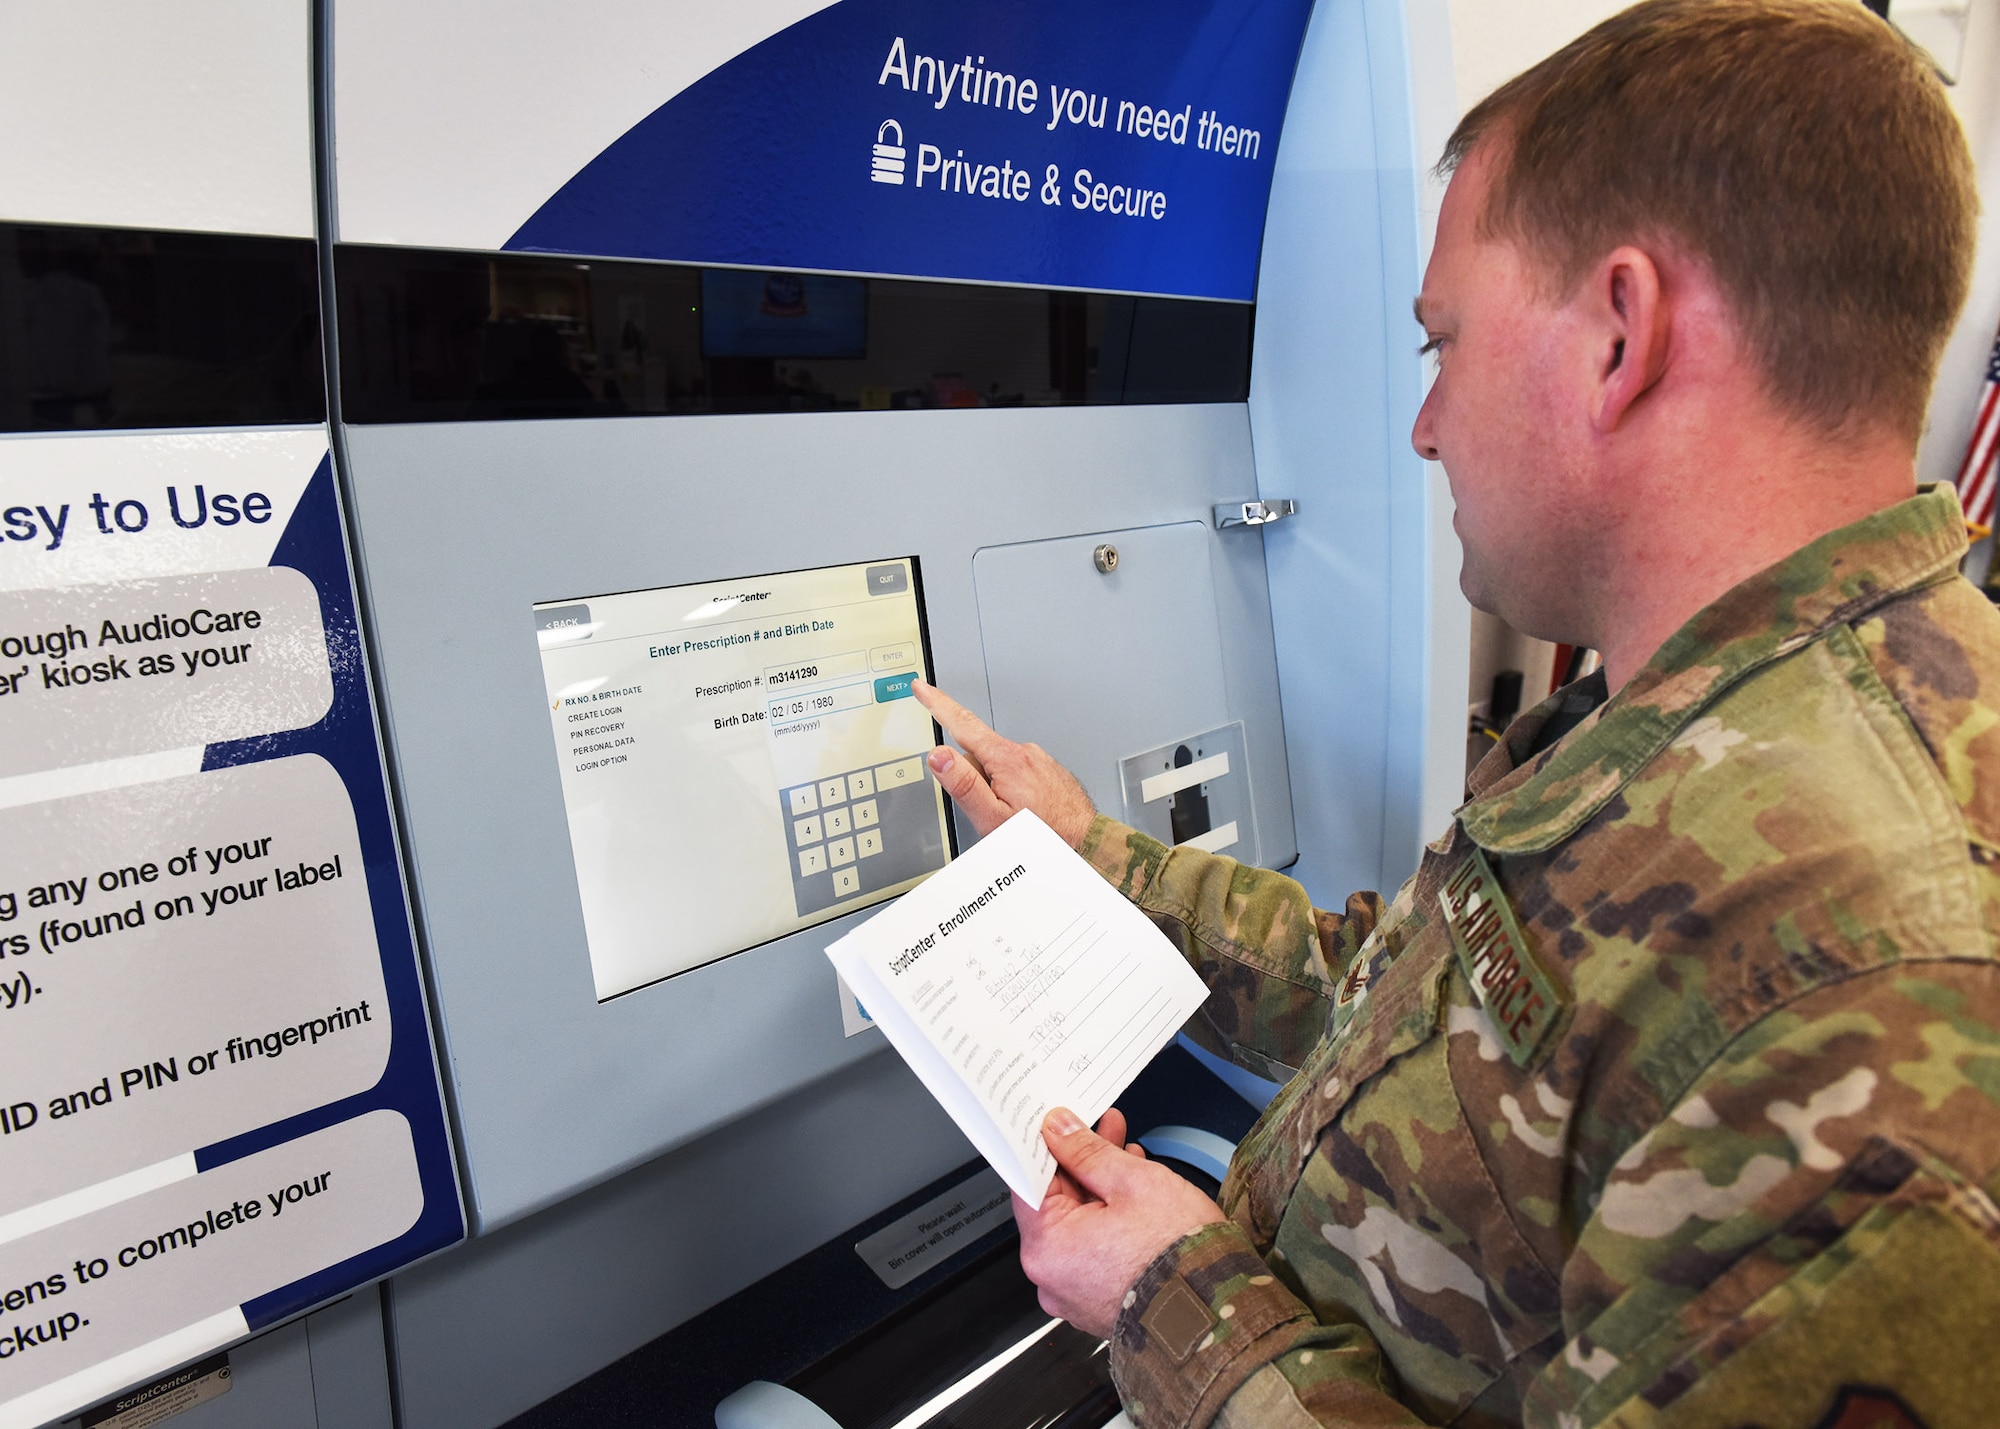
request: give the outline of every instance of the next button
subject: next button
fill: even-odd
[[[879,703],[910,697],[912,693],[912,682],[915,677],[911,672],[880,677],[874,681],[875,700]]]

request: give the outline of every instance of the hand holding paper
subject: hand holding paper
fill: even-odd
[[[1039,1206],[1057,1167],[1041,1135],[1043,1116],[1060,1105],[1093,1123],[1206,998],[1203,985],[1164,936],[1032,813],[1024,810],[903,899],[830,946],[826,952],[891,1042],[1018,1196]]]
[[[1191,1232],[1226,1218],[1218,1205],[1188,1181],[1119,1143],[1124,1134],[1123,1119],[1113,1112],[1094,1133],[1060,1108],[1048,1120],[1044,1132],[1064,1171],[1038,1206],[1017,1201],[1014,1210],[1020,1232],[1022,1268],[1038,1287],[1041,1308],[1087,1332],[1108,1338],[1127,1290],[1163,1251]]]

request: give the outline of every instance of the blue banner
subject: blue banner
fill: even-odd
[[[598,155],[512,235],[508,249],[768,267],[924,276],[1242,300],[1252,300],[1274,158],[1311,0],[1128,0],[1079,6],[1040,0],[963,10],[906,0],[841,0],[739,55],[668,101]]]

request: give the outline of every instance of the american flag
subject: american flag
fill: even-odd
[[[2000,337],[1996,337],[1994,348],[1990,355],[1969,447],[1955,482],[1966,523],[1982,536],[1989,534],[1994,524],[1996,484],[2000,484]]]

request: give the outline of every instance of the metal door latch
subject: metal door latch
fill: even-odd
[[[1294,515],[1298,509],[1296,502],[1290,499],[1266,499],[1260,500],[1218,503],[1213,508],[1214,523],[1218,530],[1241,526],[1265,526]]]

